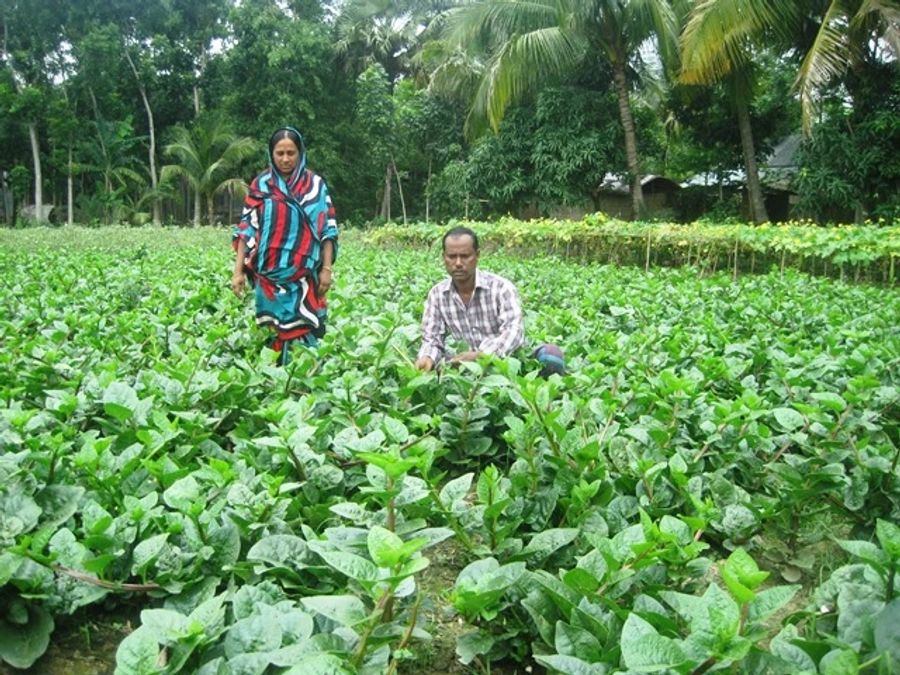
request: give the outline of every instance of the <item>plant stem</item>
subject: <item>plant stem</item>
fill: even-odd
[[[59,565],[53,565],[52,569],[57,572],[71,577],[79,581],[112,590],[120,591],[141,592],[147,592],[161,589],[162,587],[154,583],[140,584],[117,582],[112,582],[100,579],[85,573]]]

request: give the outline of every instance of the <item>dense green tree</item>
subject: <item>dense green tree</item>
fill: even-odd
[[[682,38],[683,81],[706,84],[720,79],[729,83],[741,133],[752,213],[755,221],[767,220],[759,182],[749,110],[752,99],[753,73],[756,53],[753,43],[770,43],[775,35],[784,43],[799,46],[804,53],[797,75],[797,87],[801,98],[803,126],[808,131],[818,89],[843,75],[878,40],[885,40],[897,52],[900,38],[900,12],[895,3],[866,0],[832,0],[807,3],[788,2],[774,3],[767,0],[707,0],[695,4]]]
[[[33,172],[35,213],[37,220],[44,220],[44,184],[41,141],[42,112],[55,95],[52,85],[62,59],[63,22],[66,15],[66,4],[64,0],[47,0],[38,4],[21,0],[4,0],[0,6],[0,63],[8,75],[7,81],[16,93],[6,112],[20,123],[29,140]]]
[[[534,144],[531,153],[535,174],[535,196],[544,209],[560,205],[581,205],[590,199],[597,208],[598,189],[605,174],[613,172],[623,164],[622,129],[616,118],[616,100],[604,93],[571,86],[544,90],[536,101],[535,114]]]
[[[819,220],[840,222],[852,217],[858,222],[867,217],[893,219],[900,217],[900,156],[895,149],[900,146],[900,81],[894,64],[887,63],[853,72],[851,86],[856,93],[857,101],[870,103],[849,107],[837,91],[822,105],[823,119],[816,124],[813,134],[805,140],[800,152],[800,171],[798,183],[801,210]]]
[[[655,41],[658,52],[668,62],[675,57],[675,41],[679,28],[677,12],[668,1],[650,0],[588,2],[584,0],[537,0],[528,3],[488,0],[463,6],[451,13],[449,40],[476,55],[475,66],[479,69],[470,122],[475,130],[484,122],[496,129],[509,103],[563,76],[570,76],[585,59],[601,59],[611,68],[623,131],[626,162],[631,179],[634,210],[639,215],[643,210],[641,172],[630,92],[634,63],[640,60],[640,49],[650,40]],[[455,67],[443,86],[460,89],[471,84],[471,78]]]

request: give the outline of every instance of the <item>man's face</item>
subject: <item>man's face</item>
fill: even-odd
[[[468,235],[459,235],[446,238],[444,247],[443,258],[446,270],[456,285],[465,284],[474,279],[478,258],[478,253],[475,249],[472,237]]]

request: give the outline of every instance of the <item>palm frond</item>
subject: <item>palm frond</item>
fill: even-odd
[[[451,45],[464,47],[485,49],[492,45],[504,43],[512,36],[558,24],[559,8],[555,0],[529,0],[522,2],[511,0],[491,0],[462,6],[448,12],[446,22],[445,37]]]
[[[766,30],[786,34],[797,18],[796,3],[773,0],[698,0],[681,37],[682,70],[680,80],[688,84],[706,84],[722,79],[735,67],[739,67],[747,62],[747,45],[750,38]]]
[[[474,98],[485,69],[483,63],[467,56],[464,52],[458,50],[445,57],[432,74],[429,89],[433,92],[444,95],[453,96],[465,101],[470,101]]]
[[[198,186],[198,181],[195,175],[187,170],[183,165],[166,165],[162,167],[160,174],[160,184],[167,184],[171,182],[176,178],[184,178],[188,183],[192,189],[197,190]]]
[[[520,99],[551,78],[560,76],[570,70],[584,55],[586,44],[574,34],[563,30],[557,26],[533,31],[509,39],[491,61],[476,95],[467,125],[467,135],[476,135],[483,127],[483,120],[496,132],[509,104]]]
[[[895,0],[864,0],[851,21],[851,28],[865,29],[864,24],[872,22],[878,25],[878,32],[891,49],[895,58],[900,58],[900,7]]]
[[[214,194],[219,194],[229,189],[233,190],[241,197],[245,196],[249,187],[246,182],[238,178],[229,178],[219,183],[213,190]]]
[[[815,93],[822,86],[845,71],[847,67],[850,53],[847,30],[848,20],[840,0],[832,0],[828,8],[812,45],[807,52],[800,66],[795,84],[799,92],[801,104],[802,126],[805,133],[810,133],[811,121],[816,108]]]
[[[672,67],[678,62],[678,47],[677,40],[679,32],[679,25],[678,18],[672,6],[668,0],[632,0],[629,7],[631,11],[625,17],[625,30],[627,34],[629,45],[635,49],[651,36],[655,36],[660,55],[665,63]]]

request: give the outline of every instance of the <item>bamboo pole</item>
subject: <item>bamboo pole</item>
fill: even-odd
[[[738,277],[738,271],[739,249],[739,237],[736,236],[735,239],[734,250],[733,273],[733,280],[736,281]]]
[[[645,272],[649,272],[650,259],[651,241],[651,231],[648,227],[646,248],[645,261]]]

